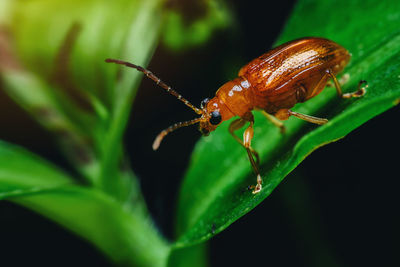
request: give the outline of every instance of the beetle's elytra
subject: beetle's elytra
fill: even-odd
[[[343,94],[336,76],[346,66],[350,59],[350,54],[346,49],[334,42],[323,38],[302,38],[281,45],[253,60],[241,68],[237,78],[222,85],[218,90],[214,98],[210,99],[204,99],[201,104],[201,109],[197,108],[157,77],[151,72],[139,66],[121,60],[107,59],[106,62],[111,62],[128,66],[142,72],[201,116],[190,121],[177,123],[162,131],[156,138],[153,144],[153,149],[157,150],[163,138],[169,133],[181,127],[199,123],[199,129],[203,135],[207,135],[219,126],[224,121],[236,116],[240,117],[230,123],[229,131],[238,143],[246,149],[252,167],[257,177],[257,184],[252,186],[254,195],[262,190],[262,181],[259,169],[259,155],[251,146],[251,141],[254,133],[253,129],[254,121],[252,110],[260,110],[268,120],[280,128],[284,133],[284,126],[280,120],[285,120],[293,116],[312,123],[325,124],[328,120],[324,118],[319,118],[295,112],[290,110],[296,103],[304,102],[320,93],[326,85],[329,79],[332,79],[339,97],[344,98],[360,97],[365,94],[365,88],[360,86],[366,81],[360,81],[358,90],[354,92]],[[246,123],[250,123],[243,134],[243,140],[233,133],[243,127]]]

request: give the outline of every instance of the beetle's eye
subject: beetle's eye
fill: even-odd
[[[222,118],[220,113],[218,112],[220,111],[214,111],[209,115],[211,116],[209,122],[213,125],[217,125],[221,122]]]
[[[202,100],[200,105],[201,109],[203,109],[209,101],[211,99],[208,98],[204,98],[206,99]]]

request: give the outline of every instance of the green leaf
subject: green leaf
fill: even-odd
[[[71,230],[95,245],[114,261],[122,265],[145,266],[166,266],[169,253],[169,245],[159,234],[151,222],[144,207],[141,199],[134,199],[133,206],[125,206],[99,190],[73,185],[73,179],[48,162],[18,146],[0,141],[0,199],[6,199],[35,211]]]
[[[369,83],[366,95],[359,99],[346,100],[338,99],[334,89],[326,89],[317,97],[296,106],[295,110],[307,114],[329,118],[330,122],[323,126],[315,126],[292,117],[286,122],[287,132],[283,135],[259,114],[255,114],[255,132],[252,144],[261,156],[261,173],[264,180],[262,192],[254,196],[246,187],[255,183],[255,178],[243,148],[238,145],[228,133],[229,122],[226,122],[208,137],[203,139],[197,144],[187,173],[181,189],[178,206],[176,247],[183,247],[204,241],[221,231],[252,209],[267,197],[273,190],[306,156],[319,147],[339,139],[370,119],[399,103],[400,97],[400,41],[400,1],[330,1],[301,0],[297,4],[277,44],[305,36],[321,36],[335,41],[347,48],[353,55],[351,63],[343,73],[349,74],[350,78],[344,87],[344,91],[351,91],[355,89],[359,80],[364,79]]]
[[[73,182],[71,178],[53,165],[28,151],[20,147],[6,142],[0,141],[0,199],[21,195],[41,192],[69,184]]]
[[[37,212],[49,218],[93,243],[111,259],[119,265],[124,266],[166,266],[169,249],[169,245],[161,238],[148,217],[143,213],[121,206],[121,204],[99,190],[80,187],[71,185],[62,187],[37,194],[13,198],[12,201]]]
[[[133,206],[124,206],[109,196],[97,190],[74,185],[72,178],[48,162],[18,146],[0,141],[0,199],[7,199],[35,211],[73,231],[93,243],[114,261],[124,265],[143,266],[166,266],[169,253],[169,245],[159,234],[152,224],[140,199],[134,199]]]

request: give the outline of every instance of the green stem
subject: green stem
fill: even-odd
[[[127,68],[121,68],[122,75],[118,83],[111,93],[113,97],[112,112],[109,124],[108,130],[103,140],[101,140],[102,156],[100,179],[100,187],[111,195],[118,196],[121,188],[121,181],[119,181],[119,168],[123,155],[122,140],[124,131],[128,121],[133,100],[142,75]],[[162,17],[160,14],[162,0],[153,0],[151,1],[143,1],[138,8],[138,12],[132,23],[132,27],[127,34],[126,47],[124,47],[124,51],[121,55],[122,59],[133,60],[138,64],[146,65],[156,46],[160,30]],[[140,50],[134,49],[140,41]]]

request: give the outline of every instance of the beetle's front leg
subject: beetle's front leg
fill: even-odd
[[[258,166],[260,161],[258,153],[251,147],[251,141],[253,137],[254,133],[253,127],[254,123],[254,118],[251,116],[249,116],[250,121],[250,125],[248,127],[244,132],[243,137],[243,142],[239,137],[234,134],[235,131],[240,129],[249,121],[244,119],[240,118],[232,122],[229,127],[229,131],[230,133],[238,143],[246,149],[251,165],[253,169],[257,176],[257,186],[250,186],[253,190],[253,194],[260,193],[262,186],[262,181]],[[256,162],[254,159],[255,156]]]
[[[243,142],[234,132],[242,128],[247,122],[246,120],[240,118],[231,122],[230,126],[229,127],[229,131],[232,136],[240,145],[246,149],[247,149]],[[250,146],[249,148],[252,153],[256,159],[256,164],[259,165],[260,159],[258,153]]]
[[[254,131],[253,127],[254,123],[253,119],[251,122],[250,120],[250,124],[248,127],[244,132],[243,137],[243,143],[246,149],[250,162],[255,173],[257,177],[257,185],[250,187],[253,188],[252,194],[256,194],[260,192],[262,188],[262,179],[259,170],[258,165],[254,160],[251,149],[251,141],[254,135]]]

